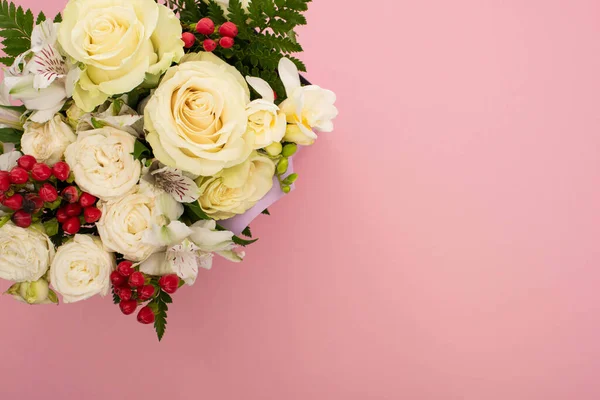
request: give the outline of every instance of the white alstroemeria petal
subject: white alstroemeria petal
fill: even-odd
[[[199,254],[198,249],[194,244],[186,240],[178,245],[174,246],[167,250],[167,260],[174,272],[189,285],[192,285],[195,281],[198,273],[198,269],[201,265],[201,254]]]
[[[75,86],[81,75],[83,71],[76,65],[71,66],[66,78],[65,83],[65,89],[68,97],[72,97]]]
[[[278,69],[281,80],[283,83],[286,90],[287,95],[290,96],[293,91],[301,86],[298,70],[295,64],[289,59],[284,57],[280,60]]]
[[[216,230],[216,223],[212,219],[207,221],[199,221],[190,227],[193,232],[189,237],[190,240],[197,245],[201,250],[206,252],[225,251],[232,250],[235,246],[232,240],[234,234],[229,231],[220,231]]]
[[[164,215],[170,220],[178,220],[184,212],[184,208],[183,205],[176,201],[170,194],[166,193],[162,193],[157,196],[156,201],[156,207],[158,215]]]
[[[182,171],[171,167],[165,167],[154,171],[151,173],[155,180],[155,185],[171,195],[174,199],[180,203],[190,203],[199,199],[199,190],[197,184],[190,178],[184,175]]]
[[[182,242],[185,239],[194,232],[185,224],[179,221],[173,221],[167,226],[153,225],[151,229],[145,231],[143,235],[143,242],[157,247],[172,246]]]
[[[256,92],[260,94],[263,99],[269,102],[273,103],[275,100],[274,92],[270,85],[264,80],[260,78],[247,76],[246,79],[248,83]]]
[[[29,120],[38,123],[43,123],[47,122],[53,118],[62,108],[65,102],[59,102],[54,107],[43,110],[35,111],[29,116]]]
[[[20,112],[2,107],[0,107],[0,128],[7,128],[22,129],[21,117],[22,115]]]
[[[15,58],[15,60],[12,65],[9,69],[5,71],[5,80],[6,78],[7,77],[14,77],[19,76],[22,74],[25,67],[26,66],[25,59],[32,52],[30,51],[26,51]]]
[[[58,51],[53,46],[47,45],[39,51],[27,65],[26,69],[34,76],[33,88],[38,89],[45,89],[57,79],[65,77],[69,71],[65,63],[63,58]]]
[[[4,154],[0,155],[0,170],[5,171],[9,171],[16,166],[17,166],[17,161],[22,155],[22,153],[18,151],[11,151]]]
[[[162,276],[173,272],[168,264],[165,252],[161,252],[152,254],[149,258],[142,262],[139,267],[140,271],[148,275],[157,276]]]
[[[242,252],[237,252],[232,250],[230,251],[219,251],[215,253],[225,258],[230,261],[235,262],[242,262],[245,256],[245,252],[241,251]]]
[[[46,20],[33,28],[31,39],[31,50],[34,52],[38,52],[42,50],[45,46],[50,45],[52,46],[56,44],[58,35],[58,29],[60,25],[59,23],[54,23],[50,20]]]

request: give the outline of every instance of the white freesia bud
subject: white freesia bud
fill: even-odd
[[[65,303],[71,303],[87,299],[97,294],[106,295],[110,287],[110,274],[114,269],[116,265],[114,254],[107,252],[104,248],[101,239],[90,235],[78,234],[70,241],[58,248],[50,269],[50,280],[53,288],[62,295]]]
[[[103,200],[119,197],[131,191],[138,183],[141,173],[141,163],[132,156],[135,144],[135,137],[126,132],[110,127],[106,127],[99,129],[79,132],[75,143],[69,145],[65,153],[65,157],[75,177],[75,181],[81,189]]]
[[[77,139],[70,126],[64,122],[61,116],[58,114],[47,122],[41,124],[33,122],[29,122],[25,124],[25,131],[21,139],[21,145],[24,154],[34,156],[38,162],[42,162],[51,166],[62,160],[66,148]]]
[[[251,77],[246,77],[248,82],[262,97],[262,99],[254,100],[246,106],[248,118],[248,130],[255,135],[255,142],[254,149],[260,149],[282,140],[287,126],[286,115],[274,104],[275,98],[273,90],[267,82],[259,78]]]
[[[26,229],[18,227],[10,221],[0,228],[0,278],[11,281],[17,282],[36,281],[42,277],[46,272],[55,254],[54,246],[47,235],[31,227]]]
[[[279,73],[286,90],[287,98],[279,105],[287,117],[287,122],[292,125],[287,130],[284,139],[301,145],[312,145],[317,138],[315,131],[324,132],[331,132],[333,128],[333,119],[338,115],[338,111],[334,104],[337,96],[332,91],[326,90],[314,85],[302,86],[300,80],[297,67],[292,61],[286,58],[281,58],[279,65]]]
[[[200,177],[197,181],[200,193],[199,204],[203,211],[212,218],[219,220],[226,219],[245,212],[251,208],[271,190],[273,183],[273,177],[275,173],[275,165],[269,158],[254,151],[244,163],[231,168],[226,169],[211,177]]]

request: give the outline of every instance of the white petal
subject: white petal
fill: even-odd
[[[269,84],[261,78],[247,76],[246,79],[249,84],[256,92],[260,94],[263,99],[269,102],[273,103],[275,100],[275,98],[273,90]]]
[[[44,123],[50,120],[60,111],[64,104],[64,101],[55,105],[55,107],[44,110],[34,111],[29,117],[30,120],[37,123]]]
[[[17,165],[17,161],[22,155],[23,154],[18,151],[11,151],[4,154],[0,155],[0,170],[5,171],[9,171]]]
[[[46,20],[33,28],[31,40],[31,50],[34,52],[38,52],[43,48],[48,45],[53,45],[57,42],[58,30],[60,24],[54,23],[50,20]]]
[[[280,77],[285,87],[287,93],[289,97],[293,91],[301,86],[300,78],[297,67],[292,61],[287,58],[282,58],[279,63],[279,69],[278,67]]]
[[[161,276],[166,275],[173,272],[167,262],[166,252],[159,252],[161,253],[156,253],[150,256],[147,260],[143,261],[140,265],[140,272],[150,275],[157,276]]]
[[[27,65],[26,70],[35,76],[33,87],[36,89],[45,89],[57,79],[66,76],[68,71],[63,58],[55,48],[51,46],[46,46],[39,51]]]

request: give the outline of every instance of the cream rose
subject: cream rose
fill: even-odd
[[[234,68],[209,52],[185,56],[180,65],[169,70],[145,108],[145,127],[148,132],[147,139],[154,151],[155,156],[164,164],[198,175],[207,176],[213,175],[224,169],[241,163],[250,155],[254,144],[254,135],[246,131],[247,123],[246,105],[249,101],[249,88],[240,73]]]
[[[97,225],[98,231],[105,246],[110,250],[123,254],[126,259],[133,261],[143,261],[155,252],[161,249],[161,244],[147,239],[153,229],[160,231],[162,227],[169,224],[171,219],[177,220],[183,212],[183,206],[175,201],[171,196],[164,192],[150,189],[149,185],[137,186],[135,192],[111,201],[99,203],[99,207],[102,211],[102,216]]]
[[[53,259],[55,252],[54,246],[47,235],[31,227],[26,229],[15,226],[12,222],[7,222],[0,230],[0,278],[17,282],[36,281],[44,275]]]
[[[22,153],[33,156],[40,162],[43,162],[51,166],[62,160],[65,150],[71,143],[75,142],[77,138],[70,126],[64,122],[61,116],[57,114],[49,121],[41,124],[33,122],[26,123],[24,127],[24,133],[21,139]]]
[[[107,295],[110,285],[110,274],[114,269],[116,265],[114,254],[107,252],[103,247],[102,241],[98,238],[90,235],[84,235],[78,234],[70,241],[58,248],[50,269],[50,280],[53,288],[62,295],[65,303],[71,303],[87,299],[97,294]]]
[[[254,152],[244,163],[224,170],[212,177],[200,178],[196,181],[199,187],[200,193],[199,203],[202,209],[212,218],[217,220],[230,218],[238,214],[242,214],[252,207],[272,189],[275,164],[267,157]]]
[[[102,103],[110,96],[129,92],[145,81],[146,74],[159,75],[168,69],[173,62],[178,62],[183,55],[182,29],[179,21],[171,9],[152,0],[70,0],[63,12],[63,19],[59,32],[59,41],[64,50],[74,59],[82,63],[86,68],[75,88],[73,96],[78,106],[89,112]]]
[[[134,159],[131,153],[134,151],[135,137],[126,132],[110,127],[105,127],[100,129],[79,132],[76,143],[70,144],[65,153],[65,157],[74,174],[76,183],[85,191],[101,199],[105,200],[121,196],[132,190],[139,181],[141,173],[141,162]]]

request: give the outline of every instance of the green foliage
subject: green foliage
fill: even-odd
[[[214,53],[236,67],[243,76],[253,76],[262,78],[272,86],[281,101],[285,96],[285,90],[278,76],[277,71],[279,60],[284,56],[290,58],[297,66],[300,71],[306,71],[305,65],[298,59],[291,54],[303,52],[302,46],[296,41],[295,29],[299,26],[306,24],[306,19],[303,14],[308,8],[308,3],[312,0],[252,0],[246,12],[242,6],[240,0],[230,0],[226,19],[222,7],[213,0],[209,0],[207,4],[202,0],[173,0],[169,2],[180,15],[184,29],[204,17],[210,17],[217,25],[229,20],[237,25],[239,33],[235,40],[235,46],[230,49],[217,48]],[[188,51],[194,52],[203,51],[200,41]]]
[[[13,143],[17,144],[20,143],[23,132],[12,128],[0,128],[0,142],[9,143]]]
[[[269,215],[271,215],[268,209],[263,210],[261,213],[267,215],[271,216]]]
[[[148,305],[154,312],[155,316],[154,327],[158,337],[159,341],[162,339],[166,330],[168,305],[172,303],[172,299],[170,295],[164,291],[160,290],[158,294]]]
[[[152,154],[149,148],[143,143],[139,140],[136,140],[134,145],[134,149],[133,153],[131,153],[135,160],[139,160],[152,158]],[[94,123],[94,120],[92,120],[92,123]]]
[[[252,235],[250,226],[246,227],[242,232],[242,236],[243,235],[247,237],[252,238]]]
[[[3,38],[2,43],[4,47],[5,57],[0,58],[0,62],[6,66],[10,66],[14,63],[15,57],[27,51],[31,48],[31,36],[34,25],[34,16],[30,9],[25,10],[20,6],[18,7],[13,3],[7,0],[0,0],[0,37]],[[42,12],[36,18],[37,23],[44,21],[46,17]]]
[[[245,247],[254,243],[259,240],[258,238],[256,239],[249,240],[243,239],[238,236],[233,236],[232,241],[236,244],[241,245],[239,246]]]
[[[120,297],[116,294],[114,287],[112,287],[112,291],[113,303],[115,304],[119,304],[121,301]]]
[[[211,219],[201,208],[198,202],[184,204],[185,214],[191,220],[192,224],[201,220],[209,220]]]

